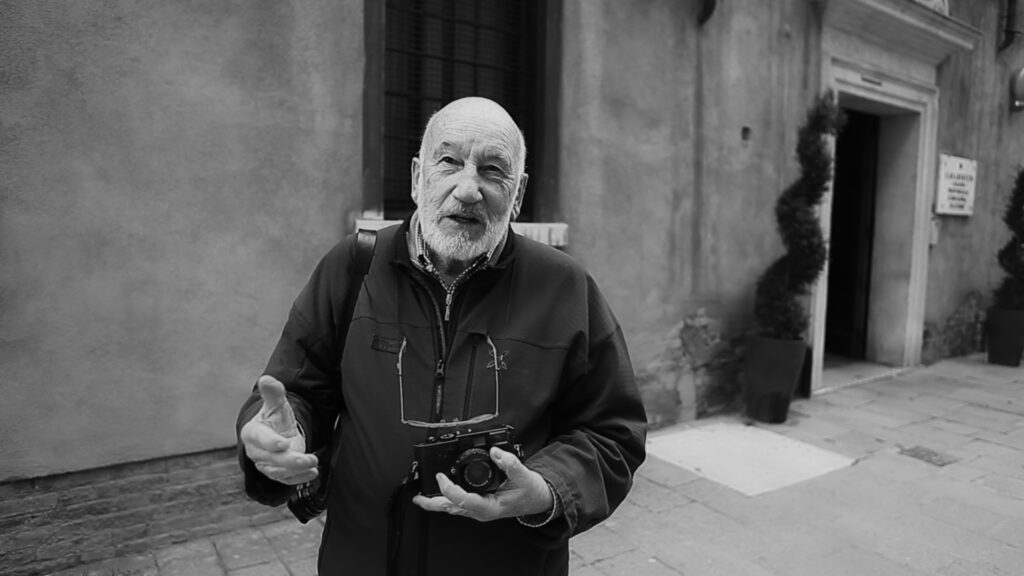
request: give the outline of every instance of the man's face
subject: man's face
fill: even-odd
[[[444,116],[426,133],[421,157],[413,160],[412,171],[413,188],[412,196],[418,207],[424,240],[436,256],[447,261],[467,262],[491,250],[502,238],[513,215],[518,213],[527,177],[520,172],[515,126],[492,121],[484,114],[467,113]]]

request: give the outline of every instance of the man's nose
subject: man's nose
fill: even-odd
[[[480,175],[475,166],[469,164],[460,173],[452,194],[457,199],[461,202],[467,204],[474,204],[483,200],[483,195],[480,184]]]

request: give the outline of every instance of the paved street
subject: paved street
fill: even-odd
[[[633,493],[610,520],[572,541],[572,574],[576,576],[711,576],[911,576],[1024,575],[1024,369],[989,366],[980,355],[942,362],[881,380],[840,389],[794,403],[786,424],[756,426],[855,459],[849,467],[752,497],[653,457],[640,470]],[[314,575],[319,526],[286,521],[203,539],[59,573],[101,575]],[[689,426],[741,421],[739,415],[697,421]]]

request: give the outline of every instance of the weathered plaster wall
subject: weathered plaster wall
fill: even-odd
[[[566,0],[563,27],[563,76],[561,102],[560,209],[572,229],[571,252],[593,272],[624,325],[652,421],[662,425],[729,401],[736,387],[736,347],[749,324],[754,282],[766,265],[781,252],[773,214],[775,199],[796,173],[793,149],[796,129],[817,87],[816,66],[805,45],[816,32],[808,3],[795,0],[767,3],[751,0],[721,3],[709,22],[698,29],[696,3],[659,0],[632,2]]]
[[[627,331],[635,366],[639,371],[656,356],[660,341],[679,318],[683,298],[693,291],[692,273],[684,264],[690,251],[694,218],[693,127],[695,89],[696,25],[691,5],[664,0],[635,3],[566,1],[563,19],[563,69],[560,137],[560,207],[572,233],[570,251],[586,265],[602,288]],[[647,406],[671,411],[679,402],[673,381],[657,389],[644,389]]]
[[[320,252],[338,238],[346,213],[358,207],[361,176],[362,0],[308,0],[214,3],[153,0],[137,2],[6,0],[0,4],[0,364],[3,398],[0,402],[0,481],[231,445],[235,412],[268,356],[290,304]]]
[[[1019,38],[1008,50],[998,52],[996,46],[1001,37],[1000,1],[950,0],[950,16],[980,30],[982,38],[972,52],[954,54],[939,67],[940,109],[939,152],[978,160],[974,214],[969,217],[940,217],[939,242],[932,247],[930,256],[923,358],[925,362],[978,351],[982,341],[984,311],[991,299],[991,291],[1004,276],[995,259],[995,253],[1010,236],[1001,218],[1016,172],[1024,155],[1024,115],[1009,113],[1009,80],[1011,72],[1024,62],[1024,40]]]

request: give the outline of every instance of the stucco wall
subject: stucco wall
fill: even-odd
[[[560,160],[560,203],[571,230],[571,252],[586,265],[598,281],[633,340],[656,324],[672,323],[669,317],[678,313],[683,297],[693,291],[691,268],[686,265],[692,243],[694,179],[693,137],[695,85],[695,19],[686,3],[667,1],[645,2],[643,8],[623,2],[588,2],[567,0],[563,22],[563,65]],[[635,360],[643,364],[645,353],[635,349]]]
[[[348,216],[361,208],[363,45],[363,0],[294,0],[217,4],[151,0],[131,3],[0,0],[0,368],[2,375],[0,481],[230,445],[235,410],[265,361],[291,301],[320,253],[345,230]],[[649,410],[658,424],[701,411],[735,393],[743,333],[750,328],[754,282],[781,249],[772,211],[779,192],[796,177],[795,132],[820,85],[819,27],[811,1],[721,1],[708,23],[697,26],[697,3],[672,0],[563,0],[558,193],[550,210],[571,224],[571,252],[593,272],[624,326]],[[958,351],[947,335],[976,320],[979,301],[1001,277],[991,255],[1007,236],[999,218],[1024,142],[1018,137],[1024,117],[1007,113],[1006,78],[1024,54],[1024,40],[995,56],[998,3],[954,0],[951,15],[982,30],[986,37],[973,53],[955,56],[940,68],[941,110],[939,150],[980,160],[975,217],[946,219],[929,259],[926,359]]]
[[[780,192],[797,175],[794,151],[796,129],[818,87],[817,64],[806,50],[817,34],[808,3],[792,0],[768,3],[752,0],[721,3],[707,24],[698,28],[696,3],[661,0],[634,2],[566,0],[563,25],[563,74],[561,102],[560,209],[571,226],[571,252],[593,272],[623,324],[651,417],[662,424],[674,421],[673,409],[692,414],[706,407],[685,405],[707,403],[700,390],[727,389],[717,401],[726,401],[736,383],[734,346],[749,326],[755,280],[772,259],[782,253],[772,209]],[[687,332],[699,328],[707,345],[687,344]]]
[[[350,211],[358,208],[361,174],[362,0],[307,0],[216,3],[157,0],[134,2],[6,0],[0,3],[0,385],[0,481],[231,445],[235,412],[268,356],[290,304],[320,253],[336,240]]]
[[[982,37],[972,52],[955,54],[939,67],[940,109],[939,152],[978,160],[974,214],[969,217],[940,217],[939,240],[930,253],[926,317],[926,336],[923,356],[925,361],[977,351],[985,307],[991,300],[991,292],[1005,274],[996,262],[995,253],[1009,238],[1009,231],[1001,219],[1016,172],[1024,157],[1024,140],[1020,136],[1024,127],[1024,114],[1009,112],[1009,77],[1024,61],[1024,40],[1018,37],[1012,46],[1001,52],[995,47],[1002,38],[999,1],[950,0],[950,16],[980,30]],[[1024,16],[1023,12],[1018,15],[1018,27]]]

